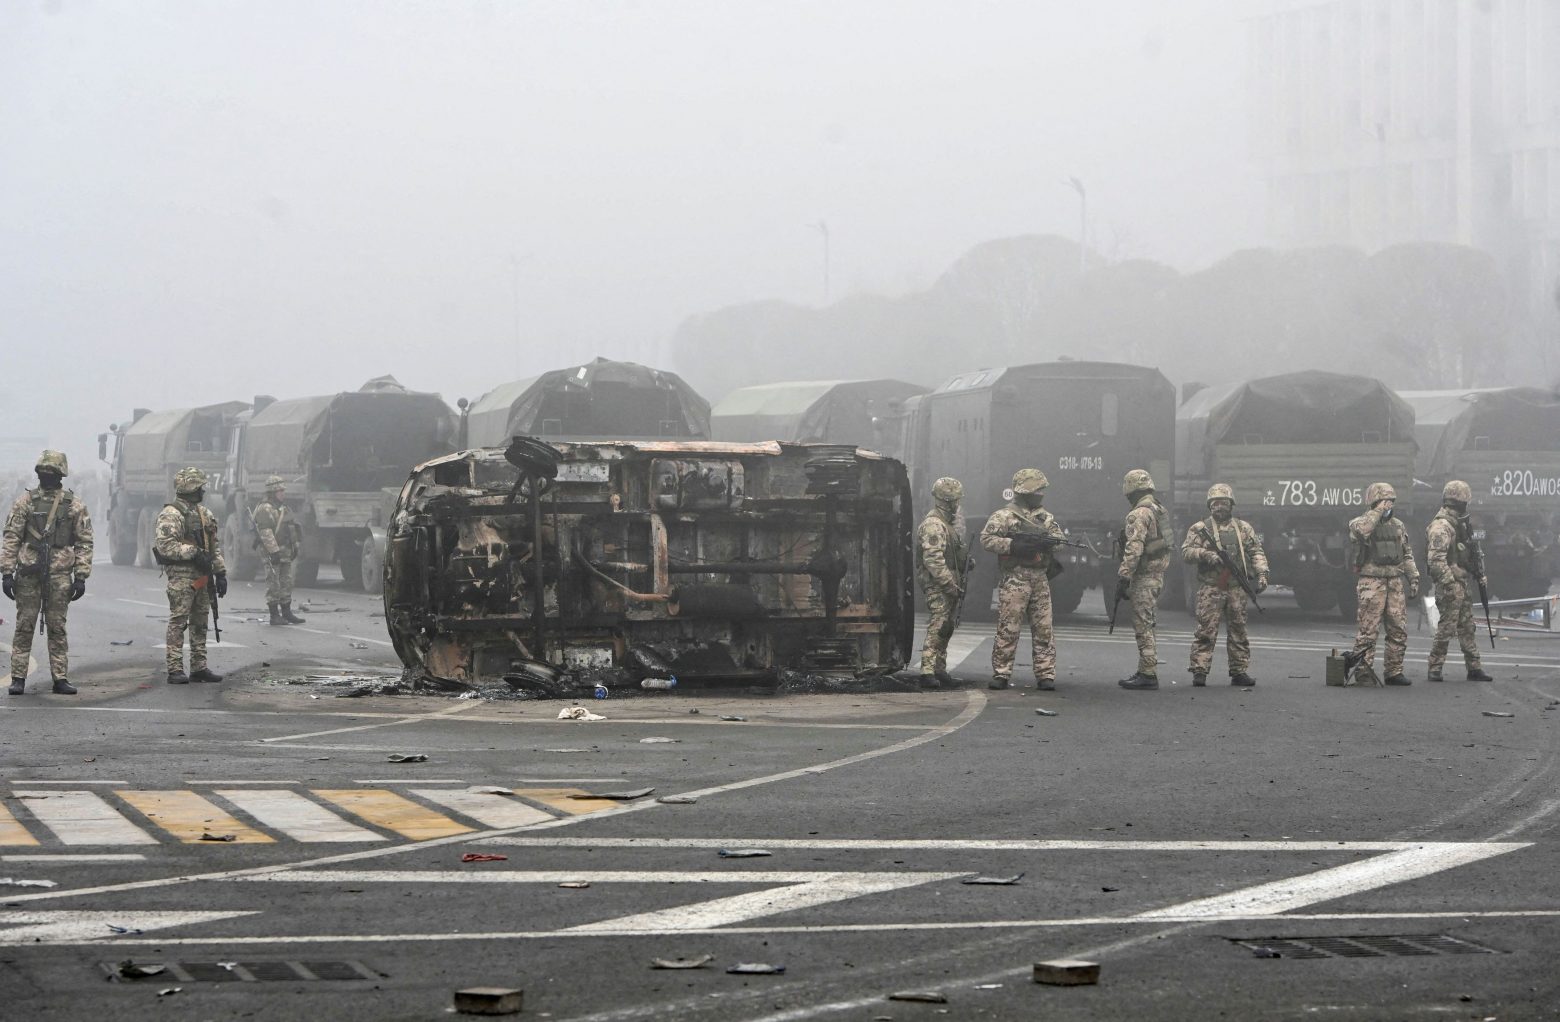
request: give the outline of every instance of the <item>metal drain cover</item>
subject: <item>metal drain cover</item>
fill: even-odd
[[[1363,935],[1253,938],[1228,938],[1232,943],[1249,950],[1261,957],[1273,957],[1262,954],[1263,950],[1274,952],[1281,958],[1359,958],[1393,956],[1413,957],[1458,954],[1499,954],[1503,952],[1467,939],[1444,934],[1420,934],[1416,935]]]
[[[380,975],[358,961],[275,961],[171,962],[138,962],[144,966],[162,966],[167,970],[159,977],[183,983],[200,982],[243,982],[354,981],[379,979]],[[119,967],[118,963],[99,963],[103,971],[111,978],[118,978]]]

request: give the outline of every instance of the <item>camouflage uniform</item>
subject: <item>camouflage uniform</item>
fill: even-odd
[[[981,548],[998,555],[1000,572],[998,596],[998,617],[992,657],[993,686],[1004,687],[1012,673],[1021,626],[1026,617],[1031,629],[1033,671],[1041,688],[1054,686],[1056,662],[1052,625],[1052,606],[1049,578],[1056,572],[1051,549],[1020,558],[1011,554],[1012,536],[1022,533],[1045,535],[1061,540],[1065,535],[1053,516],[1042,508],[1027,509],[1012,501],[991,515],[980,536]],[[1028,469],[1015,474],[1015,492],[1043,492],[1047,482],[1039,470]]]
[[[1380,500],[1396,498],[1391,485],[1376,482],[1367,488],[1366,500],[1371,509],[1350,521],[1348,529],[1357,579],[1358,631],[1352,654],[1358,663],[1357,671],[1369,672],[1374,662],[1377,636],[1384,622],[1386,635],[1384,667],[1389,684],[1409,684],[1403,674],[1407,640],[1407,600],[1418,594],[1419,576],[1405,525],[1396,516],[1384,521]]]
[[[253,508],[251,516],[259,542],[266,556],[265,566],[267,582],[266,599],[272,624],[302,623],[303,619],[295,617],[291,610],[296,561],[301,547],[301,528],[295,516],[282,500],[285,482],[280,476],[273,476],[265,480],[267,499]]]
[[[1487,680],[1481,666],[1471,589],[1476,589],[1480,576],[1465,510],[1472,493],[1466,483],[1454,480],[1446,485],[1442,498],[1459,502],[1463,513],[1452,507],[1443,506],[1427,528],[1427,570],[1434,582],[1439,621],[1428,659],[1428,680],[1440,681],[1451,638],[1456,634],[1470,680]]]
[[[943,477],[933,486],[935,505],[926,515],[917,531],[916,563],[918,580],[925,595],[929,616],[920,665],[921,675],[946,675],[947,647],[955,628],[957,612],[962,601],[965,572],[969,556],[963,516],[958,510],[958,500],[962,495],[962,487],[955,478]]]
[[[1121,556],[1118,571],[1118,587],[1124,586],[1132,608],[1134,633],[1138,652],[1137,679],[1157,679],[1156,608],[1170,559],[1169,514],[1156,498],[1152,479],[1147,472],[1139,469],[1128,473],[1123,483],[1124,495],[1133,500],[1133,506],[1127,515],[1121,537]]]
[[[46,629],[50,671],[57,691],[69,695],[67,621],[68,604],[80,593],[91,572],[94,543],[90,518],[86,506],[70,490],[40,486],[16,499],[5,522],[0,550],[0,573],[14,589],[17,617],[12,647],[11,670],[13,694],[18,694],[27,675],[35,628],[41,611]],[[46,450],[36,465],[41,470],[53,470],[63,478],[69,469],[64,454]],[[49,574],[45,593],[37,545],[47,541]]]
[[[1223,526],[1212,516],[1190,527],[1181,548],[1184,563],[1196,566],[1198,585],[1194,609],[1196,624],[1188,668],[1194,676],[1194,684],[1201,684],[1210,670],[1221,618],[1225,623],[1229,675],[1236,684],[1249,684],[1250,646],[1246,628],[1247,595],[1217,554],[1223,548],[1259,592],[1266,587],[1269,566],[1255,529],[1246,521],[1232,517]],[[1209,505],[1219,499],[1234,500],[1227,487],[1218,484],[1210,490]]]
[[[221,553],[218,522],[210,510],[188,496],[204,485],[204,474],[195,469],[184,469],[176,479],[177,497],[175,502],[164,506],[157,517],[154,549],[165,574],[170,613],[166,635],[166,662],[170,681],[183,674],[183,651],[186,629],[189,634],[191,677],[209,673],[206,640],[211,601],[206,573],[193,563],[202,550],[209,552],[213,574],[225,581],[226,567]]]

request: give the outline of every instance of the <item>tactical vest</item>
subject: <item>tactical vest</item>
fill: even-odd
[[[1028,557],[1021,557],[1010,554],[998,554],[999,569],[1005,570],[1015,567],[1037,567],[1046,569],[1049,578],[1060,573],[1059,566],[1055,561],[1051,550],[1042,550]],[[1037,509],[1032,512],[1010,504],[1007,509],[1016,511],[1019,517],[1019,531],[1009,534],[1008,538],[1034,529],[1030,534],[1039,535],[1047,535],[1048,520],[1044,509]],[[1053,568],[1057,569],[1053,574]]]
[[[1142,555],[1144,559],[1156,559],[1169,553],[1169,544],[1166,537],[1171,527],[1168,511],[1156,500],[1152,505],[1154,516],[1154,523],[1151,535],[1146,538]]]
[[[1212,517],[1203,520],[1203,527],[1214,548],[1224,550],[1236,562],[1243,573],[1249,576],[1251,572],[1247,552],[1235,519],[1231,519],[1229,525],[1221,528]],[[1200,569],[1216,576],[1228,570],[1221,563],[1216,569]],[[1226,531],[1229,535],[1227,541],[1225,535]]]
[[[34,545],[45,541],[52,548],[63,548],[73,546],[75,542],[73,494],[66,490],[46,491],[41,488],[30,491],[31,500],[28,511],[23,541]],[[57,509],[55,503],[57,495],[59,499]]]
[[[202,551],[210,552],[211,547],[204,532],[203,514],[198,504],[187,510],[177,502],[166,504],[164,508],[173,508],[179,512],[184,526],[180,537],[183,541],[193,544]],[[193,563],[193,559],[171,559],[162,554],[154,545],[153,550],[154,560],[160,565]]]
[[[1405,563],[1407,551],[1406,531],[1402,523],[1394,519],[1387,522],[1379,522],[1372,534],[1362,545],[1357,563],[1385,567],[1396,567]]]
[[[1449,565],[1471,572],[1473,568],[1472,546],[1467,523],[1467,519],[1448,508],[1442,508],[1435,517],[1452,524],[1454,536],[1452,545],[1447,552]]]

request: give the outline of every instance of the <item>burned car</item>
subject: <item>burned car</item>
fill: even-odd
[[[477,687],[502,682],[522,691],[563,696],[598,684],[652,688],[721,683],[773,684],[792,673],[859,677],[896,671],[908,661],[913,625],[910,493],[903,464],[851,446],[688,441],[549,442],[518,436],[507,447],[474,449],[419,465],[402,489],[390,524],[384,600],[388,630],[406,667],[436,685]]]

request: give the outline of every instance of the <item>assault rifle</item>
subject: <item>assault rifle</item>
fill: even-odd
[[[218,643],[222,642],[220,626],[219,601],[213,553],[210,548],[210,539],[204,516],[197,507],[197,514],[200,519],[198,548],[204,560],[205,575],[202,581],[208,592],[214,632]]]
[[[1482,550],[1479,541],[1475,538],[1470,519],[1464,516],[1463,522],[1467,532],[1471,564],[1476,573],[1478,590],[1486,621],[1487,630],[1492,650],[1495,650],[1495,636],[1491,620],[1488,587]]]
[[[950,616],[951,627],[950,632],[958,626],[962,619],[962,612],[967,596],[969,577],[973,568],[974,560],[970,550],[965,547],[963,561],[959,571],[959,580],[957,601]]]
[[[49,540],[53,529],[45,529],[45,535],[33,544],[36,554],[36,562],[35,567],[38,574],[41,598],[40,606],[46,609],[49,605],[52,550]],[[40,612],[37,632],[44,635],[47,615]],[[50,519],[51,523],[53,519],[52,513]]]
[[[1202,535],[1209,540],[1215,552],[1226,569],[1237,583],[1250,597],[1253,605],[1260,613],[1266,613],[1257,600],[1258,595],[1253,585],[1245,573],[1235,562],[1227,550],[1218,544],[1204,523],[1199,523],[1199,529]]]

